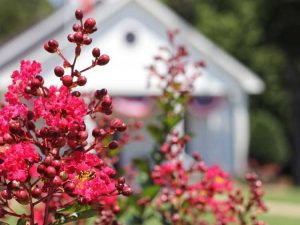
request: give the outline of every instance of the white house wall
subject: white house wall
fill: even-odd
[[[197,115],[188,111],[186,117],[187,121],[186,128],[187,132],[192,135],[192,139],[187,147],[189,153],[196,152],[200,152],[204,160],[208,165],[219,164],[224,169],[229,172],[234,172],[234,155],[233,151],[234,147],[233,139],[234,141],[233,132],[233,121],[232,107],[230,103],[226,97],[216,108],[211,110],[208,114],[202,115],[200,113]]]

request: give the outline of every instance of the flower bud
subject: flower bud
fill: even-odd
[[[52,181],[54,185],[59,186],[62,184],[62,181],[60,177],[59,176],[55,176]]]
[[[51,178],[55,177],[56,173],[56,169],[52,166],[48,166],[45,171],[45,173],[46,177]]]
[[[108,144],[108,148],[112,150],[118,148],[119,146],[118,142],[114,140],[112,141]]]
[[[9,182],[7,186],[9,190],[18,190],[20,187],[20,182],[15,180],[14,180],[10,182]]]
[[[15,194],[16,198],[19,203],[24,205],[28,204],[29,198],[29,196],[26,190],[22,189],[20,190],[18,190]]]
[[[96,21],[92,18],[88,18],[84,23],[84,27],[88,32],[92,31],[96,24]]]
[[[106,95],[107,95],[107,89],[103,89],[99,90],[96,90],[95,94],[94,95],[96,99],[100,100],[101,99]]]
[[[92,55],[96,58],[98,58],[100,55],[100,49],[98,48],[94,48],[92,51]]]
[[[44,164],[48,166],[52,164],[54,158],[52,157],[54,156],[46,156],[44,160]]]
[[[123,122],[122,120],[118,118],[115,118],[110,121],[110,126],[112,129],[116,129],[122,126]]]
[[[81,93],[78,91],[73,91],[72,94],[72,96],[79,97],[81,96]]]
[[[56,49],[51,48],[48,43],[47,41],[44,45],[44,49],[50,53],[55,53],[56,51]]]
[[[40,198],[40,197],[42,193],[42,189],[38,187],[35,187],[32,191],[32,196],[35,198]]]
[[[98,58],[97,63],[97,64],[101,66],[105,65],[110,61],[110,57],[108,55],[104,54],[105,55],[102,55]]]
[[[84,86],[86,84],[87,80],[88,79],[84,76],[79,76],[76,83],[80,86]]]
[[[93,137],[97,138],[98,137],[99,137],[101,133],[100,134],[100,129],[98,128],[94,128],[92,132]]]
[[[40,174],[44,174],[45,172],[46,167],[45,166],[44,164],[39,164],[37,168],[37,172]]]
[[[59,46],[58,42],[56,40],[52,39],[48,41],[48,46],[53,49],[56,50]]]
[[[108,107],[112,105],[112,100],[110,96],[109,95],[105,95],[103,98],[103,100],[101,104],[103,107]]]
[[[64,86],[69,87],[73,84],[73,80],[72,76],[68,75],[65,75],[65,76],[61,78]]]
[[[83,18],[83,14],[82,10],[78,9],[75,11],[75,17],[77,20],[81,20]]]
[[[58,77],[62,77],[64,75],[64,71],[63,67],[59,66],[56,66],[54,70],[55,75]]]
[[[5,189],[1,191],[1,197],[5,199],[5,200],[9,200],[12,199],[13,195],[12,197],[12,192],[6,189]]]
[[[59,174],[60,178],[64,181],[68,179],[68,175],[67,172],[63,171],[62,170]]]
[[[80,31],[81,26],[78,24],[74,24],[72,28],[74,32]]]
[[[83,40],[83,36],[82,32],[76,32],[74,35],[74,41],[77,43],[81,43]]]
[[[122,194],[125,196],[130,196],[132,194],[132,190],[131,187],[130,187],[126,185],[125,185],[122,191]]]
[[[92,38],[91,38],[87,36],[85,38],[84,36],[83,43],[83,44],[88,45],[92,43]]]
[[[53,160],[51,165],[57,169],[59,169],[61,166],[61,161],[59,160]]]
[[[69,34],[67,37],[68,41],[70,42],[74,42],[74,35],[73,34]]]
[[[80,140],[84,141],[85,140],[88,138],[88,132],[86,131],[81,131],[80,130],[79,135]]]
[[[65,186],[63,186],[65,191],[68,193],[73,192],[75,188],[75,184],[72,182],[67,182],[67,183],[63,185]]]

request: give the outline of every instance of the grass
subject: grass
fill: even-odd
[[[269,200],[279,202],[284,202],[298,204],[300,205],[300,188],[298,187],[286,186],[278,185],[266,185],[264,189],[266,194],[265,195],[265,200],[267,201]],[[299,214],[300,216],[300,211]]]
[[[267,215],[261,215],[259,218],[270,225],[299,225],[300,223],[300,217],[298,218],[293,218],[289,217],[279,216],[270,215],[266,214]],[[299,213],[300,215],[300,212]]]

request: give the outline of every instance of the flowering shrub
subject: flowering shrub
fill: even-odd
[[[41,75],[42,69],[40,63],[33,61],[22,61],[20,68],[11,75],[12,81],[5,96],[5,102],[0,112],[0,179],[1,191],[0,218],[13,217],[19,218],[17,224],[28,224],[32,225],[41,224],[46,225],[63,224],[99,214],[111,224],[114,219],[113,215],[118,211],[117,195],[130,195],[132,191],[123,178],[115,178],[116,172],[107,161],[98,153],[100,149],[107,151],[118,147],[118,142],[112,139],[112,135],[126,130],[126,125],[118,118],[110,119],[105,126],[96,128],[90,132],[86,129],[85,120],[87,116],[94,118],[96,114],[110,115],[112,111],[112,100],[106,89],[96,90],[90,103],[86,103],[80,92],[75,90],[77,86],[84,86],[88,80],[82,73],[96,66],[103,66],[109,62],[109,56],[100,53],[99,48],[94,48],[92,52],[93,59],[91,65],[81,71],[76,69],[76,63],[80,55],[81,48],[92,43],[90,35],[97,30],[94,18],[88,18],[83,22],[83,14],[79,9],[74,14],[79,23],[73,26],[74,33],[68,35],[68,39],[75,47],[75,56],[72,63],[67,60],[60,50],[58,41],[52,39],[45,43],[44,48],[50,53],[57,53],[63,60],[62,66],[54,67],[54,73],[62,82],[61,86],[46,86]],[[19,214],[20,205],[25,206],[25,210]],[[92,134],[92,140],[88,142],[88,136]]]
[[[248,224],[259,225],[266,224],[257,219],[256,214],[267,210],[262,200],[263,193],[261,187],[261,183],[255,174],[248,174],[247,179],[250,189],[249,198],[244,197],[240,190],[236,188],[230,176],[218,166],[208,166],[201,160],[201,156],[196,154],[188,158],[184,155],[184,149],[190,137],[177,127],[184,116],[185,110],[190,98],[190,94],[195,81],[201,74],[201,70],[207,65],[202,61],[195,62],[191,69],[186,59],[188,52],[184,46],[176,44],[174,39],[177,31],[169,33],[170,47],[161,47],[161,53],[154,57],[155,63],[149,67],[151,81],[156,80],[163,93],[156,98],[160,112],[156,122],[147,126],[156,143],[152,152],[153,167],[143,160],[134,160],[135,166],[139,175],[132,185],[135,189],[132,196],[125,200],[121,208],[126,210],[122,217],[126,224],[151,224],[178,225],[239,224],[244,225]]]

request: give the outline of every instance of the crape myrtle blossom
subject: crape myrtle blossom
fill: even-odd
[[[82,124],[87,113],[87,107],[83,99],[76,97],[72,95],[71,90],[64,86],[58,88],[54,86],[50,86],[49,91],[48,89],[47,97],[42,97],[34,100],[34,110],[36,118],[41,118],[45,121],[47,125],[53,128],[57,128],[61,130],[66,129],[71,129],[73,124]]]
[[[20,69],[13,72],[11,76],[12,81],[5,96],[5,102],[0,110],[0,218],[14,217],[18,219],[18,224],[43,225],[62,224],[97,214],[102,216],[108,214],[111,222],[115,221],[115,214],[119,212],[117,202],[117,195],[127,196],[131,194],[131,189],[125,182],[123,177],[116,178],[116,172],[110,163],[99,155],[92,153],[96,146],[104,151],[111,151],[118,147],[118,142],[112,138],[114,133],[126,131],[126,124],[118,118],[109,118],[107,128],[97,127],[90,131],[86,130],[85,117],[96,118],[96,114],[112,115],[112,100],[106,89],[96,90],[92,96],[91,103],[87,104],[76,87],[85,85],[88,79],[81,74],[96,66],[105,66],[109,61],[109,56],[101,53],[99,48],[94,48],[91,55],[93,59],[91,65],[80,71],[76,69],[76,63],[79,59],[82,47],[91,44],[92,40],[89,36],[97,30],[96,22],[92,17],[83,21],[83,14],[81,10],[76,10],[75,16],[78,21],[73,27],[74,34],[68,35],[68,39],[75,47],[75,55],[72,63],[63,55],[56,40],[52,39],[46,42],[44,47],[47,52],[58,54],[63,60],[62,64],[54,67],[54,73],[61,81],[61,86],[46,86],[42,74],[42,65],[35,61],[21,61]],[[17,213],[12,207],[21,207],[12,203],[13,199],[26,208],[26,213]],[[86,142],[91,134],[91,143]]]
[[[227,225],[231,224],[244,225],[265,225],[257,217],[258,212],[265,212],[266,208],[263,202],[263,194],[261,182],[255,175],[247,175],[250,195],[245,197],[235,185],[231,177],[217,165],[207,166],[199,154],[195,153],[190,158],[184,151],[192,136],[186,134],[184,129],[179,131],[177,127],[182,127],[180,122],[185,119],[187,106],[191,98],[194,82],[201,74],[206,65],[202,60],[191,64],[188,59],[188,52],[186,46],[175,44],[175,36],[178,31],[168,33],[169,41],[169,46],[160,47],[160,53],[154,57],[154,63],[148,67],[150,78],[158,84],[162,93],[155,97],[159,108],[156,121],[148,125],[148,130],[155,141],[151,156],[152,160],[150,164],[145,160],[133,160],[134,167],[127,176],[132,183],[136,190],[126,206],[128,213],[138,212],[128,219],[128,224],[135,225],[153,222],[158,224],[171,225]],[[127,206],[133,203],[132,198],[137,200],[133,207]],[[136,171],[133,178],[132,171]]]

